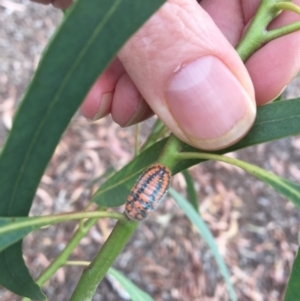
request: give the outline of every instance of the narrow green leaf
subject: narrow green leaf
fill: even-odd
[[[297,184],[273,174],[253,165],[250,168],[250,164],[247,163],[248,166],[245,169],[245,164],[242,168],[248,172],[271,186],[279,193],[285,197],[290,201],[299,209],[300,209],[300,185]]]
[[[138,156],[132,161],[115,174],[104,183],[96,193],[91,200],[97,203],[101,206],[113,207],[114,206],[119,206],[125,203],[127,196],[133,185],[139,176],[145,169],[149,165],[153,163],[157,160],[160,153],[165,143],[166,143],[166,139],[165,139],[156,143]]]
[[[300,288],[299,290],[300,284],[300,248],[299,248],[294,262],[293,265],[292,270],[288,283],[285,295],[284,301],[293,301],[300,300]]]
[[[262,107],[258,108],[257,118],[252,128],[246,137],[236,144],[228,148],[214,153],[222,154],[243,148],[293,135],[300,134],[300,98],[289,100],[268,104]],[[115,206],[119,206],[125,203],[130,190],[138,177],[146,167],[156,161],[165,144],[167,139],[163,139],[147,149],[102,185],[93,197],[93,201],[100,205],[111,207]],[[172,172],[175,174],[205,160],[198,159],[190,159],[181,161],[177,165]],[[186,152],[198,152],[202,151],[187,145],[182,150]]]
[[[122,286],[124,288],[131,298],[132,301],[155,301],[149,295],[140,289],[132,282],[128,279],[122,274],[120,272],[113,268],[110,268],[108,272],[108,274],[109,274],[115,278]]]
[[[283,100],[283,94],[281,94],[272,102],[278,102]]]
[[[189,153],[182,153],[179,155],[182,159],[187,158],[199,158],[207,160],[216,160],[231,164],[241,168],[251,174],[273,187],[275,190],[290,200],[294,205],[300,209],[300,185],[297,184],[276,175],[261,168],[241,160],[235,159],[230,157],[213,154],[205,153],[200,153],[193,152]]]
[[[100,73],[105,69],[119,49],[134,32],[164,1],[160,0],[145,1],[125,0],[95,0],[78,0],[73,7],[49,46],[42,60],[26,95],[16,114],[11,132],[0,157],[0,177],[3,181],[0,193],[0,214],[4,216],[22,216],[27,215],[40,178],[63,132],[93,83]],[[133,19],[127,16],[135,16]]]
[[[0,156],[0,177],[1,181],[0,198],[0,216],[26,216],[29,211],[37,186],[46,167],[62,134],[92,85],[101,72],[105,69],[128,38],[163,4],[164,0],[139,1],[133,0],[77,0],[64,19],[62,24],[47,49],[15,117],[12,129]],[[10,285],[10,289],[19,294],[23,294],[17,284],[24,282],[27,288],[31,287],[36,294],[28,295],[28,291],[24,289],[24,296],[31,297],[41,293],[29,276],[21,273],[12,273],[12,267],[16,261],[8,261],[9,255],[5,253],[15,252],[14,248],[20,248],[21,244],[17,244],[0,253],[0,284],[5,286],[7,276],[15,280],[14,290]],[[23,271],[25,266],[19,266]]]
[[[36,230],[44,226],[50,225],[62,222],[91,218],[112,218],[120,220],[125,220],[125,217],[121,214],[115,212],[101,211],[96,211],[92,212],[78,212],[65,214],[46,216],[32,217],[0,218],[0,252],[6,248],[14,243],[18,241],[31,232]]]
[[[38,285],[33,282],[28,270],[25,264],[22,254],[22,242],[20,241],[15,244],[13,248],[8,248],[11,250],[8,252],[0,252],[0,257],[1,285],[6,288],[15,293],[22,296],[26,296],[30,298],[30,300],[45,300],[45,296],[40,289]]]
[[[279,102],[271,103],[258,108],[257,111],[257,116],[254,125],[246,136],[240,141],[228,148],[212,153],[223,154],[234,151],[251,146],[291,136],[300,134],[300,98],[296,98],[298,99],[283,100]],[[176,173],[198,163],[204,160],[189,160],[180,162],[176,167]],[[188,146],[183,150],[186,151],[200,152],[202,151]]]
[[[194,186],[194,182],[188,170],[183,170],[182,173],[185,179],[187,186],[188,199],[191,204],[197,212],[199,211],[198,204],[198,199],[196,191]]]
[[[230,275],[228,271],[225,263],[222,257],[219,252],[218,247],[215,241],[213,236],[208,227],[201,217],[187,200],[176,191],[174,189],[170,188],[168,193],[172,196],[179,206],[184,212],[189,219],[194,225],[197,229],[202,237],[209,247],[216,261],[220,271],[223,277],[228,289],[229,295],[232,301],[238,301],[235,294],[234,289],[230,280]]]

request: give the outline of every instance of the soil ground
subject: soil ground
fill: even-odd
[[[283,301],[284,290],[298,245],[297,238],[300,222],[300,213],[287,201],[263,183],[242,171],[222,163],[208,162],[190,169],[196,185],[201,213],[214,235],[231,273],[231,279],[237,292],[239,301]],[[209,249],[172,199],[168,198],[156,213],[143,223],[116,262],[114,266],[158,301],[229,301],[225,285]],[[134,127],[123,129],[113,123],[109,117],[95,123],[88,123],[79,113],[73,120],[63,137],[41,182],[31,212],[32,216],[81,210],[89,200],[84,186],[110,167],[119,169],[132,159],[134,152]],[[4,141],[11,126],[13,113],[31,78],[44,48],[62,17],[62,13],[54,8],[23,1],[0,0],[0,146]],[[300,137],[298,136],[241,150],[231,155],[257,165],[296,182],[300,182]],[[35,279],[63,249],[74,231],[75,223],[66,223],[41,230],[27,236],[24,241],[24,257]],[[63,267],[42,288],[51,301],[68,301],[82,271],[82,267]],[[92,260],[114,226],[111,222],[101,220],[82,241],[72,255],[71,260]],[[99,287],[94,301],[128,300],[122,289],[110,278],[106,278]],[[285,91],[286,98],[299,96],[299,80],[296,79]],[[181,174],[173,178],[173,187],[184,193],[185,185]],[[154,117],[141,125],[142,141],[146,137],[154,121]],[[0,287],[0,301],[20,300],[15,296]]]

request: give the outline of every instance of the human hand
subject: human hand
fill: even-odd
[[[280,38],[269,43],[252,55],[245,66],[234,49],[247,25],[257,10],[259,0],[202,0],[199,5],[196,0],[169,0],[124,46],[113,63],[98,79],[87,96],[81,108],[82,114],[87,118],[93,120],[101,118],[110,113],[115,121],[122,126],[128,126],[148,118],[154,111],[174,134],[187,143],[201,149],[211,150],[223,148],[239,140],[247,133],[255,119],[256,104],[261,105],[277,97],[299,71],[300,32],[296,32]],[[298,20],[299,16],[289,12],[285,12],[270,25],[274,27]],[[70,4],[71,0],[52,0],[54,7],[65,8]],[[44,4],[51,3],[51,0],[33,0]]]

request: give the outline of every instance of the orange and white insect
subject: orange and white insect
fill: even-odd
[[[143,220],[148,217],[149,214],[156,209],[159,204],[165,196],[170,184],[172,174],[169,168],[164,165],[157,163],[155,163],[144,171],[139,178],[130,192],[125,207],[125,213],[127,217],[131,220],[139,221]]]

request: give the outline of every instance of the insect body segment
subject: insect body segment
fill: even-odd
[[[125,207],[125,213],[128,218],[136,221],[140,221],[146,218],[150,213],[156,209],[159,204],[163,199],[169,187],[171,179],[171,172],[169,168],[161,164],[157,163],[151,166],[143,172],[139,178],[130,192]]]

